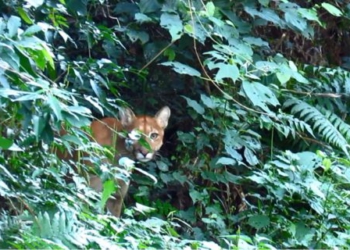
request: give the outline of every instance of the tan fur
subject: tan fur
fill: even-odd
[[[103,146],[115,146],[117,152],[113,163],[117,163],[120,158],[125,156],[137,161],[146,162],[152,159],[155,153],[159,150],[163,143],[164,130],[167,126],[170,115],[170,109],[167,107],[163,107],[154,117],[146,116],[145,115],[137,116],[129,109],[124,109],[119,112],[120,120],[110,117],[97,121],[93,121],[91,124],[92,138],[98,143]],[[118,179],[117,182],[119,186],[117,193],[113,195],[113,198],[110,198],[107,203],[107,209],[115,216],[119,217],[121,213],[124,197],[126,196],[129,185],[123,181]],[[90,186],[100,192],[103,188],[103,184],[100,178],[95,175],[90,175]],[[149,148],[140,145],[140,144],[137,140],[133,140],[132,132],[133,130],[141,133],[143,139],[149,144]],[[124,131],[128,132],[131,138],[125,138],[118,136],[116,132],[121,132]],[[129,141],[129,149],[126,141]]]

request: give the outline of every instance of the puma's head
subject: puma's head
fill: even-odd
[[[122,125],[124,130],[128,131],[128,136],[125,140],[125,147],[127,151],[131,152],[134,158],[139,161],[144,162],[150,161],[163,144],[164,130],[167,126],[171,111],[170,111],[169,107],[166,106],[159,110],[154,117],[142,115],[140,116],[136,116],[131,109],[127,108],[120,111],[120,121]]]

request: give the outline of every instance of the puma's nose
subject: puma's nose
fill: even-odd
[[[142,155],[146,157],[147,154],[149,153],[147,149],[142,147],[141,146],[140,150],[139,150]]]

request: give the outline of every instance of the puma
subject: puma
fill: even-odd
[[[161,147],[163,143],[164,131],[168,124],[171,112],[169,107],[165,106],[157,112],[154,117],[143,115],[136,116],[130,108],[121,109],[119,113],[120,120],[115,118],[109,117],[94,121],[91,124],[92,140],[103,146],[111,146],[116,148],[116,154],[114,158],[114,162],[118,162],[121,157],[127,157],[136,161],[145,162],[152,160],[155,154]],[[124,182],[123,180],[117,179],[119,187],[117,192],[108,200],[106,205],[108,210],[116,217],[120,217],[124,199],[127,193],[130,184]],[[90,175],[89,179],[90,187],[101,193],[103,187],[102,179],[95,175]],[[148,146],[139,144],[140,138],[147,142]],[[126,137],[120,136],[120,132],[128,132]]]

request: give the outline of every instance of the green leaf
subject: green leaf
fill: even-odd
[[[250,217],[249,216],[248,223],[249,225],[259,230],[265,227],[269,226],[270,222],[270,218],[264,215],[254,215]]]
[[[217,160],[216,164],[225,165],[235,165],[236,163],[236,161],[232,158],[225,157],[221,157]]]
[[[139,5],[139,6],[141,13],[151,13],[160,10],[161,6],[158,2],[157,0],[140,0]]]
[[[33,7],[36,8],[40,6],[44,3],[44,0],[26,0],[24,1],[28,4],[26,5],[29,9],[29,7]]]
[[[269,110],[268,105],[271,105],[275,107],[279,105],[281,105],[280,104],[274,93],[267,87],[261,84],[262,83],[254,82],[252,83],[247,81],[243,81],[242,88],[245,94],[248,98],[253,104],[254,106],[258,106],[259,107],[263,110],[269,113],[271,113],[270,108]]]
[[[205,110],[197,101],[193,100],[190,99],[184,96],[182,96],[187,102],[188,106],[189,106],[194,109],[197,113],[203,115],[205,111]]]
[[[305,19],[301,18],[297,12],[294,11],[296,10],[292,10],[285,13],[284,18],[285,16],[285,21],[289,24],[295,27],[299,30],[301,31],[305,31],[307,27],[307,23]]]
[[[142,44],[146,44],[149,40],[149,36],[147,32],[143,31],[139,31],[132,29],[128,29],[126,33],[131,41],[134,42],[136,42],[138,39]]]
[[[26,12],[23,8],[19,7],[17,10],[19,15],[20,15],[20,16],[26,23],[31,25],[32,23],[33,25],[33,20],[29,17],[28,12]]]
[[[342,11],[338,9],[338,8],[331,4],[323,2],[321,5],[321,6],[331,14],[335,16],[339,16],[338,17],[343,15]]]
[[[173,70],[178,73],[180,74],[184,74],[192,76],[200,77],[201,76],[200,72],[193,68],[187,65],[183,64],[179,62],[173,61],[175,62],[166,62],[160,63],[160,65],[173,67]]]
[[[37,33],[42,31],[42,27],[38,25],[34,24],[36,25],[32,25],[26,29],[23,33],[23,35],[27,36],[31,36]]]
[[[13,144],[14,143],[13,140],[8,139],[0,136],[0,148],[5,149],[9,149]]]
[[[318,12],[314,9],[298,8],[298,13],[304,18],[305,18],[310,21],[316,21],[319,25],[323,25],[322,24],[318,17],[317,13]]]
[[[61,112],[62,112],[61,104],[58,99],[54,96],[50,95],[49,94],[47,100],[49,105],[53,111],[58,120],[62,120],[62,116]]]
[[[105,207],[107,200],[112,196],[110,195],[114,194],[117,190],[115,186],[115,182],[112,180],[108,180],[103,183],[103,189],[101,199],[100,206],[102,210]]]
[[[21,25],[21,19],[19,17],[15,16],[11,16],[8,21],[7,26],[8,32],[10,37],[14,37],[18,32],[19,29]]]
[[[41,138],[42,132],[44,129],[47,123],[47,119],[45,117],[41,116],[40,117],[35,115],[34,115],[32,119],[33,123],[34,133],[36,137],[37,141]]]
[[[151,18],[146,15],[142,13],[136,13],[134,19],[135,17],[136,22],[141,23],[139,24],[150,22],[154,21]]]
[[[183,25],[179,15],[176,14],[164,13],[161,16],[161,20],[160,24],[161,26],[169,31],[172,38],[172,42],[177,40],[181,37],[183,29]]]
[[[206,12],[207,16],[211,17],[214,16],[215,10],[215,4],[214,6],[213,2],[208,2],[206,5]]]
[[[239,77],[239,71],[238,67],[234,64],[218,63],[219,64],[215,64],[214,68],[219,68],[219,69],[215,77],[215,80],[219,82],[220,82],[225,78],[230,78],[234,83]]]
[[[164,56],[167,56],[169,61],[173,61],[175,59],[176,55],[175,51],[171,48],[169,48],[164,51]]]

